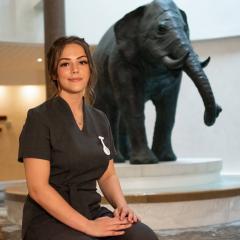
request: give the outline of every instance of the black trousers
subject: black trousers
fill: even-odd
[[[140,222],[133,224],[132,228],[127,229],[124,235],[111,237],[97,238],[91,237],[84,234],[68,227],[64,228],[63,226],[59,226],[57,227],[55,226],[52,232],[47,234],[45,232],[42,228],[42,232],[35,232],[32,228],[27,232],[25,237],[24,240],[157,240],[157,238],[155,234],[149,227],[144,224]]]
[[[120,236],[97,238],[88,236],[83,233],[73,229],[62,223],[58,221],[53,218],[48,218],[43,221],[37,222],[37,221],[29,227],[25,235],[24,240],[158,240],[158,239],[152,229],[151,230],[148,226],[141,222],[134,223],[131,227],[125,230],[125,234]],[[106,216],[112,216],[112,212],[108,211],[109,212],[103,211],[105,212],[98,217],[105,215]]]

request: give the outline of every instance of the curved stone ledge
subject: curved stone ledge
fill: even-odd
[[[155,230],[178,229],[205,226],[217,224],[223,224],[240,220],[240,176],[223,176],[220,174],[221,166],[221,161],[212,159],[207,161],[201,160],[195,161],[181,161],[151,165],[139,165],[133,173],[133,166],[128,164],[116,164],[117,171],[119,176],[125,197],[132,208],[140,215],[144,222],[150,226]],[[27,194],[27,189],[25,183],[21,186],[7,188],[6,193],[6,202],[8,210],[8,219],[12,222],[21,224],[23,204]],[[101,202],[107,206],[106,201],[103,197]],[[205,176],[211,176],[208,180]]]
[[[125,193],[125,197],[129,203],[157,203],[172,202],[191,201],[206,200],[223,198],[227,198],[231,197],[240,196],[240,182],[239,186],[232,187],[228,189],[198,190],[197,192],[197,186],[194,191],[188,192],[186,188],[184,193],[183,189],[179,189],[180,192],[172,192],[150,193],[146,193],[146,191],[142,193]],[[26,198],[28,192],[25,186],[19,187],[13,187],[6,189],[6,201],[24,202]],[[102,196],[102,203],[106,205],[106,199]]]

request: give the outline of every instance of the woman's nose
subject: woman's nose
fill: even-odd
[[[73,73],[78,73],[79,72],[78,65],[77,63],[72,63],[72,70],[71,68],[72,72]]]

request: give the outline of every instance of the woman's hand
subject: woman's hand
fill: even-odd
[[[124,230],[131,227],[133,225],[126,219],[120,220],[119,218],[113,217],[114,218],[108,217],[101,217],[94,220],[90,220],[87,224],[85,233],[88,235],[95,237],[99,237],[114,236],[122,235],[126,232]]]
[[[133,210],[126,205],[125,206],[119,207],[115,209],[114,214],[115,217],[121,220],[127,219],[129,221],[127,222],[133,223],[141,220],[134,212]]]

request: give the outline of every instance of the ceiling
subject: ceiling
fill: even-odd
[[[45,79],[44,66],[44,62],[37,62],[37,59],[40,58],[44,59],[44,44],[16,43],[0,42],[0,55],[1,59],[0,64],[0,85],[27,85],[44,84]]]

